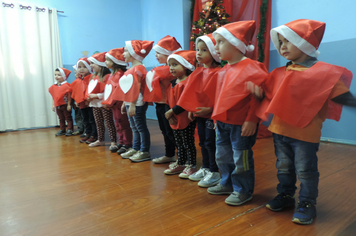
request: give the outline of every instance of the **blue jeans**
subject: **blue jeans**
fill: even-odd
[[[278,193],[284,193],[294,197],[296,189],[296,178],[297,174],[301,183],[299,195],[299,201],[308,201],[315,205],[318,194],[319,173],[317,163],[318,159],[316,154],[319,148],[319,143],[314,143],[306,142],[284,136],[283,135],[273,134],[275,150],[275,154],[277,158],[276,166],[278,170],[277,176],[279,181],[277,188]]]
[[[216,132],[217,136],[216,145],[216,159],[221,175],[221,180],[220,184],[224,186],[232,186],[234,191],[243,194],[252,194],[254,191],[255,180],[254,161],[252,148],[256,141],[257,129],[253,136],[241,136],[241,125],[232,125],[217,121],[217,127]]]
[[[212,172],[217,172],[220,170],[219,169],[216,163],[216,155],[215,157],[216,148],[215,141],[216,137],[216,133],[215,133],[213,120],[205,118],[197,117],[197,124],[199,139],[199,146],[201,147],[202,157],[202,166],[203,168],[207,168]]]
[[[147,102],[142,106],[136,106],[136,115],[132,117],[128,116],[129,106],[127,105],[126,104],[126,108],[129,121],[131,129],[132,129],[133,137],[133,144],[132,148],[138,151],[147,152],[149,152],[150,146],[150,135],[149,131],[147,127],[146,117],[146,113],[148,106]]]

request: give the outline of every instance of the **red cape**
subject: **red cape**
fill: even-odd
[[[103,81],[103,82],[100,81],[98,76],[96,76],[92,79],[89,82],[86,91],[86,96],[84,97],[88,98],[90,93],[91,94],[103,93],[105,89],[105,86],[109,76],[111,76],[108,74],[104,76]]]
[[[167,90],[167,98],[169,107],[172,108],[177,105],[177,103],[182,93],[189,78],[188,76],[188,78],[181,82],[177,83],[172,89],[172,86],[169,86]],[[191,121],[189,120],[187,111],[184,111],[178,115],[174,115],[174,116],[177,120],[177,124],[175,125],[171,125],[172,129],[183,129],[187,127]]]
[[[112,95],[112,99],[119,101],[131,102],[135,102],[138,98],[141,88],[139,87],[139,83],[141,83],[141,87],[143,87],[143,83],[145,83],[145,77],[147,73],[147,72],[146,68],[142,65],[138,65],[126,71],[123,76],[119,79],[119,84],[113,92]],[[138,74],[141,75],[141,81],[139,81]]]
[[[110,106],[111,106],[116,102],[112,97],[113,92],[115,89],[119,84],[119,80],[122,76],[124,73],[121,71],[119,71],[114,74],[115,75],[110,75],[108,79],[107,83],[105,87],[103,100],[102,104],[104,104]]]
[[[190,112],[196,112],[198,107],[213,107],[214,105],[216,86],[211,80],[214,76],[216,72],[217,72],[221,69],[220,67],[214,68],[209,68],[199,67],[190,74],[189,79],[181,96],[178,101],[178,105],[182,107],[186,110]]]
[[[250,81],[257,85],[261,85],[267,78],[268,72],[263,64],[259,62],[247,58],[235,64],[231,65],[227,64],[221,70],[216,73],[217,78],[211,82],[215,82],[217,89],[215,98],[214,111],[213,109],[212,119],[217,120],[224,122],[227,118],[227,112],[233,108],[237,110],[244,109],[247,102],[252,106],[251,101],[254,97],[249,92],[245,90],[245,82]],[[241,117],[237,117],[236,120],[242,119]]]
[[[82,79],[78,78],[73,81],[70,85],[72,89],[72,93],[71,96],[75,101],[78,104],[85,101],[86,99],[85,95],[89,82],[91,75],[92,74],[89,74]]]
[[[49,89],[49,93],[51,94],[54,101],[54,104],[57,108],[57,106],[64,105],[65,103],[64,98],[65,94],[72,91],[70,84],[66,82],[59,86],[56,84],[52,85]]]
[[[164,102],[166,99],[166,92],[168,88],[171,84],[171,82],[174,78],[171,74],[169,68],[169,66],[161,66],[153,69],[147,73],[145,81],[146,81],[144,90],[143,101],[150,102]]]
[[[286,67],[281,67],[272,71],[264,86],[265,98],[262,102],[258,110],[257,115],[265,120],[268,114],[274,114],[290,125],[297,127],[302,128],[308,125],[321,109],[328,99],[331,92],[336,83],[340,80],[349,88],[352,80],[352,73],[345,68],[333,65],[323,62],[318,62],[307,70],[301,71],[296,71],[286,70]],[[331,101],[328,104],[328,110],[326,118],[338,121],[340,118],[342,106]]]

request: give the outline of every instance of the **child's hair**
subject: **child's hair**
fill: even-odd
[[[57,69],[54,70],[60,72],[60,71],[57,67]]]
[[[104,79],[105,75],[112,73],[111,72],[107,67],[101,66],[100,66],[101,68],[100,73],[94,72],[91,78],[91,79],[98,75],[100,75],[99,78],[100,81],[103,82],[103,77]]]
[[[188,76],[194,71],[192,71],[187,68],[186,69],[186,75]]]
[[[213,59],[212,66],[217,67],[221,67],[221,63],[216,61],[212,56]],[[201,42],[199,41],[206,43],[202,40],[200,39],[199,38],[197,43]],[[211,55],[210,51],[209,52]]]
[[[122,65],[119,65],[115,63],[113,63],[112,69],[112,73],[113,75],[117,72],[121,70],[121,71],[125,72],[127,71],[127,67]]]

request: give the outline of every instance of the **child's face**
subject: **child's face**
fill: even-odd
[[[114,63],[109,57],[105,56],[105,60],[106,58],[105,63],[107,67],[108,69],[109,67],[109,69],[113,67]]]
[[[216,44],[215,49],[217,52],[217,53],[221,60],[225,60],[229,62],[229,64],[231,64],[230,62],[233,61],[237,54],[239,55],[243,55],[240,51],[222,36],[219,34],[215,34],[214,37],[216,41]]]
[[[124,47],[124,51],[123,55],[125,59],[125,62],[129,63],[127,62],[132,62],[133,60],[133,58],[130,54],[126,46]]]
[[[209,50],[204,41],[199,41],[196,47],[196,58],[199,63],[207,65],[211,64],[213,61],[213,57],[211,55]]]
[[[58,83],[60,83],[64,82],[64,79],[59,71],[55,71],[55,78]]]
[[[87,68],[84,64],[83,62],[79,62],[78,65],[78,71],[77,69],[78,74],[84,77],[89,74],[89,70]]]
[[[171,58],[168,62],[168,66],[170,67],[170,72],[173,76],[177,78],[181,78],[185,76],[186,76],[186,71],[187,69],[183,66],[175,59]]]
[[[156,52],[156,58],[160,64],[166,64],[167,62],[167,60],[168,56],[160,53],[158,52]]]
[[[99,73],[100,73],[101,67],[98,65],[94,63],[90,62],[90,66],[94,72]]]
[[[288,60],[298,63],[303,62],[306,58],[307,60],[308,55],[304,53],[300,50],[294,45],[281,35],[280,34],[278,35],[279,41],[279,50],[281,55]]]

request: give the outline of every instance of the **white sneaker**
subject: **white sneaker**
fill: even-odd
[[[89,147],[91,147],[104,146],[105,145],[105,141],[100,141],[98,140],[94,142],[89,144]]]
[[[209,170],[208,168],[200,168],[198,171],[193,174],[189,176],[189,179],[193,181],[199,181],[203,179],[205,177]]]
[[[121,156],[123,159],[127,159],[134,155],[134,154],[138,151],[132,148],[129,148],[127,152],[126,150],[126,152],[121,154]]]
[[[129,158],[132,162],[141,162],[145,161],[150,160],[152,159],[149,157],[151,157],[149,152],[143,152],[139,151],[134,154],[134,155]]]
[[[190,165],[188,165],[183,171],[183,172],[179,174],[179,177],[184,179],[188,179],[190,175],[195,174],[193,173],[197,172],[197,170],[196,166]]]
[[[204,178],[198,182],[198,186],[203,187],[211,187],[217,185],[220,181],[221,180],[220,173],[218,172],[212,172],[208,171],[208,172]]]
[[[157,158],[156,158],[152,160],[153,163],[158,164],[166,163],[170,162],[174,162],[176,161],[176,157],[175,156],[171,157],[164,156]]]

